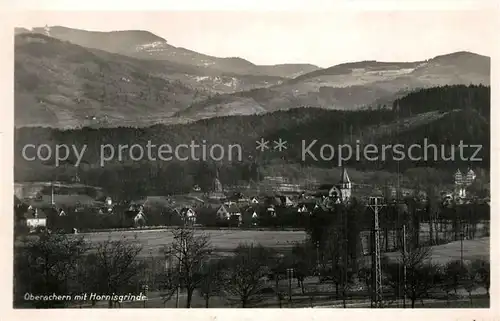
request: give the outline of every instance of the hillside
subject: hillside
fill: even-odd
[[[347,111],[301,108],[258,115],[223,117],[209,119],[182,125],[157,125],[147,128],[109,128],[69,130],[62,130],[43,128],[20,128],[15,132],[16,180],[39,180],[58,172],[61,178],[74,172],[74,168],[60,168],[41,172],[36,170],[40,165],[35,162],[26,162],[20,157],[22,147],[26,144],[73,144],[77,146],[88,145],[84,159],[85,163],[80,176],[87,184],[113,188],[114,184],[136,190],[148,188],[149,195],[187,191],[205,175],[213,175],[214,163],[196,160],[180,161],[143,160],[134,162],[125,155],[123,159],[107,162],[102,169],[99,165],[99,146],[105,144],[117,145],[122,144],[158,145],[167,143],[174,147],[180,144],[206,141],[209,146],[217,143],[222,145],[239,144],[242,148],[244,159],[219,162],[220,178],[224,184],[236,184],[262,179],[261,173],[268,168],[280,168],[284,176],[289,168],[299,168],[295,173],[301,177],[309,167],[331,170],[338,166],[338,158],[327,160],[302,159],[301,152],[302,141],[319,141],[311,151],[318,156],[321,144],[336,146],[344,144],[358,145],[374,144],[381,148],[382,144],[404,144],[407,148],[414,143],[423,144],[426,138],[429,144],[445,145],[447,158],[452,145],[458,146],[461,140],[466,144],[480,144],[484,147],[478,155],[483,161],[471,162],[461,160],[456,149],[454,161],[432,160],[417,162],[407,158],[399,162],[393,161],[389,152],[386,160],[371,161],[354,157],[343,164],[359,171],[396,171],[398,167],[402,172],[417,167],[430,167],[443,170],[451,175],[459,167],[489,168],[490,147],[489,88],[481,86],[453,86],[422,90],[403,97],[399,103],[400,111],[421,101],[420,108],[408,115],[391,109]],[[262,153],[255,150],[255,142],[261,138],[272,141],[280,138],[287,142],[287,149],[282,152],[269,151]],[[464,155],[468,157],[475,151],[468,149]],[[151,156],[157,157],[154,148]],[[196,157],[201,156],[199,149]],[[444,103],[453,100],[453,104]],[[413,154],[419,156],[421,151]]]
[[[169,124],[183,123],[216,117],[260,114],[306,106],[328,109],[353,110],[391,106],[394,101],[417,89],[459,84],[490,84],[490,58],[467,52],[460,52],[439,56],[425,61],[411,62],[388,62],[366,61],[346,63],[323,69],[308,65],[292,65],[258,66],[239,58],[216,58],[172,46],[164,39],[147,31],[92,32],[62,27],[46,27],[27,32],[23,29],[16,29],[15,54],[15,126],[48,126],[66,128],[86,126],[105,127],[128,126],[144,127],[159,123]]]
[[[243,113],[240,109],[249,110],[272,111],[305,106],[347,110],[389,105],[396,99],[416,89],[438,86],[461,84],[479,84],[490,85],[490,58],[467,52],[460,52],[436,57],[427,61],[406,63],[369,61],[343,64],[305,74],[296,78],[268,88],[228,94],[218,98],[216,102],[208,100],[196,103],[189,108],[176,114],[177,116],[195,119]]]
[[[224,76],[217,72],[212,72],[192,66],[166,61],[142,60],[79,46],[40,34],[19,33],[15,38],[15,126],[36,126],[77,127],[86,125],[101,126],[131,125],[136,126],[146,126],[154,123],[169,122],[172,114],[185,108],[194,102],[201,101],[219,93],[225,93],[263,86],[283,78],[256,76]]]
[[[225,73],[242,75],[269,76],[290,78],[319,69],[319,67],[308,64],[288,64],[272,66],[262,66],[256,65],[244,59],[236,57],[223,58],[210,56],[187,49],[171,45],[165,39],[146,31],[138,30],[130,30],[106,32],[99,32],[82,30],[58,26],[41,28],[34,28],[33,32],[41,33],[61,40],[68,41],[81,46],[98,49],[142,59],[164,60],[189,65],[219,70]]]

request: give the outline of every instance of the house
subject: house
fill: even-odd
[[[230,207],[228,206],[232,206],[236,204],[236,202],[232,200],[225,200],[227,201],[223,202],[224,205]]]
[[[227,209],[225,205],[221,205],[218,209],[216,213],[218,219],[222,220],[229,219],[230,215],[228,210]]]
[[[146,218],[144,213],[141,206],[141,208],[138,213],[134,216],[134,224],[137,226],[144,226],[146,223]]]
[[[196,223],[196,212],[190,207],[185,207],[181,209],[178,212],[183,220],[186,222],[188,222],[194,224]]]
[[[47,225],[47,217],[45,213],[40,210],[36,208],[28,209],[26,213],[24,215],[26,226],[30,228],[30,230],[33,230],[39,227],[46,227]]]
[[[454,175],[455,195],[456,198],[465,198],[466,196],[466,188],[471,185],[475,181],[476,177],[475,173],[470,167],[464,175],[458,168]]]
[[[297,207],[297,212],[300,213],[306,213],[311,214],[313,211],[316,205],[316,202],[314,201],[307,201],[309,202],[304,201],[302,202],[300,202]]]
[[[276,210],[275,205],[271,204],[272,205],[267,206],[266,210],[269,215],[273,217],[276,217]]]
[[[227,206],[225,205],[221,205],[217,211],[217,218],[221,220],[237,219],[240,221],[242,220],[242,216],[241,209],[236,205]]]
[[[280,201],[282,206],[290,207],[294,205],[293,201],[287,196],[281,195],[283,196],[279,196]]]
[[[282,201],[280,197],[271,196],[267,196],[264,201],[264,205],[265,204],[268,206],[278,206],[282,205]]]
[[[258,198],[254,196],[255,197],[250,198],[250,203],[253,204],[259,204],[259,202]]]
[[[258,224],[259,219],[259,215],[256,207],[251,206],[247,206],[242,212],[243,212],[243,221],[248,222],[253,226],[257,226]]]

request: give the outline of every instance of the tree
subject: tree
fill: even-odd
[[[202,235],[196,236],[193,229],[180,228],[173,231],[174,241],[171,247],[166,248],[165,253],[175,261],[178,262],[178,270],[177,270],[179,281],[182,287],[186,289],[187,297],[186,308],[190,308],[194,291],[195,289],[199,287],[203,280],[203,274],[200,272],[203,264],[209,257],[212,252],[209,236],[207,235]]]
[[[107,240],[96,245],[94,249],[95,252],[88,255],[85,261],[85,265],[87,274],[87,281],[86,286],[94,292],[99,293],[107,293],[111,294],[129,290],[133,288],[132,280],[137,277],[144,268],[144,262],[138,260],[138,256],[142,249],[140,245],[128,242],[127,240]],[[109,309],[113,307],[113,301],[109,299],[108,304]]]
[[[280,288],[279,284],[281,279],[285,279],[286,275],[286,270],[288,267],[289,263],[286,256],[282,254],[278,254],[271,262],[269,268],[269,272],[268,277],[274,280],[274,292],[279,304],[279,308],[282,308],[282,302],[285,296],[284,292]]]
[[[205,300],[205,308],[209,308],[209,301],[212,296],[218,295],[222,292],[223,284],[223,260],[209,260],[208,262],[204,262],[199,273],[201,281],[198,286],[200,294]]]
[[[311,275],[313,270],[315,266],[316,258],[316,249],[310,242],[306,242],[301,244],[296,244],[292,249],[292,253],[291,257],[293,268],[294,268],[298,284],[301,288],[303,294],[305,294],[304,282],[305,278]]]
[[[445,281],[449,286],[454,291],[456,295],[458,288],[462,285],[465,278],[467,274],[467,270],[462,261],[460,260],[455,260],[447,263],[444,268]]]
[[[490,262],[486,260],[482,259],[477,259],[471,262],[472,266],[472,267],[476,274],[479,282],[481,286],[483,286],[487,292],[488,297],[489,296],[490,284]]]
[[[237,297],[241,304],[241,308],[246,308],[248,304],[257,302],[261,300],[263,291],[266,287],[266,283],[264,279],[269,274],[272,257],[274,253],[261,245],[255,245],[240,245],[235,249],[235,253],[233,257],[228,258],[225,264],[226,268],[224,272],[224,292],[229,296]]]
[[[164,252],[165,249],[160,249],[160,252],[165,255],[165,270],[160,272],[155,275],[155,284],[157,284],[160,295],[164,304],[165,305],[173,296],[178,289],[179,285],[179,276],[177,270],[172,261],[172,257],[168,255],[170,252]]]
[[[366,267],[362,267],[358,272],[358,277],[361,282],[363,282],[364,285],[367,290],[370,297],[371,298],[373,298],[373,273],[372,268]],[[373,307],[373,300],[370,300],[371,304],[371,307]]]
[[[404,274],[404,270],[406,266],[406,283],[404,284],[405,294],[411,299],[411,307],[414,308],[416,300],[421,299],[427,296],[430,289],[434,287],[439,276],[439,270],[438,266],[430,262],[431,251],[430,247],[420,247],[418,248],[410,247],[406,254],[402,255],[400,262],[394,263],[387,263],[387,266],[383,269],[390,285],[395,289],[399,289],[400,279]]]
[[[331,281],[335,284],[336,292],[336,296],[338,299],[340,286],[342,284],[344,276],[344,270],[345,266],[343,260],[342,242],[338,238],[338,234],[333,233],[329,236],[331,236],[331,241],[327,245],[323,253],[323,257],[321,261],[321,273],[322,281]]]
[[[58,234],[42,234],[36,239],[27,241],[17,249],[15,254],[14,271],[15,285],[14,289],[15,295],[14,299],[16,304],[24,301],[22,297],[26,293],[30,293],[34,295],[45,295],[54,293],[61,294],[70,294],[75,288],[75,283],[74,276],[77,275],[78,264],[87,250],[88,246],[82,237],[76,238]],[[51,308],[59,306],[63,306],[68,302],[50,301],[45,301],[34,301],[34,305],[38,308]]]
[[[336,206],[335,211],[336,216],[335,221],[331,222],[326,234],[326,240],[323,254],[322,265],[323,269],[321,276],[325,279],[333,281],[336,288],[336,295],[338,298],[340,285],[342,285],[344,306],[345,304],[347,287],[353,275],[349,264],[356,261],[357,241],[355,238],[351,238],[352,243],[349,242],[347,212],[345,207],[341,205],[342,206]],[[353,251],[353,260],[350,254],[350,249]],[[350,248],[349,245],[351,244],[355,244]]]
[[[406,255],[406,293],[409,297],[412,303],[412,308],[416,307],[414,302],[418,299],[428,295],[428,291],[434,286],[435,280],[438,275],[439,270],[437,266],[429,261],[428,260],[431,254],[430,248],[421,247],[419,248],[415,248]]]
[[[466,272],[463,281],[463,286],[464,288],[467,292],[469,296],[471,306],[472,308],[472,293],[478,286],[476,276],[477,278],[477,274],[476,271],[471,263],[465,265]]]

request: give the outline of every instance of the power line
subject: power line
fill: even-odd
[[[375,307],[381,308],[383,304],[382,274],[381,262],[380,243],[379,213],[381,208],[385,207],[385,204],[383,202],[383,198],[378,196],[370,197],[369,206],[374,212],[374,236],[375,240],[374,259],[373,265],[374,269],[374,273],[375,281],[374,283],[375,287],[374,295]]]

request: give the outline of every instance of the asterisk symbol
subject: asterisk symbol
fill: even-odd
[[[274,141],[275,146],[274,147],[275,151],[277,149],[281,152],[282,150],[286,150],[287,148],[286,143],[287,145],[287,141],[283,141],[280,137],[278,141]]]
[[[268,149],[269,149],[269,145],[268,147],[269,141],[265,140],[262,138],[261,137],[260,141],[256,141],[256,145],[257,143],[256,149],[261,151],[262,152]]]

